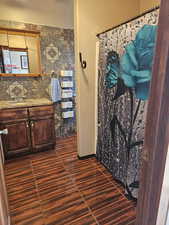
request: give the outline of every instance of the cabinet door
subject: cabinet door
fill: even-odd
[[[28,121],[15,121],[17,122],[12,122],[4,123],[4,128],[7,128],[8,130],[8,135],[3,136],[3,141],[5,157],[8,158],[14,155],[19,155],[30,152],[31,148],[30,134],[30,130],[29,126]]]
[[[55,134],[54,119],[53,117],[49,117],[47,118],[43,118],[31,120],[31,128],[32,142],[32,146],[34,150],[34,151],[43,150],[45,150],[54,147],[55,143]]]

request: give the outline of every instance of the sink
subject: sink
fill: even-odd
[[[19,99],[17,100],[6,101],[10,104],[25,104],[26,102],[26,100],[22,99]]]
[[[21,105],[25,104],[27,102],[19,102],[13,101],[9,101],[8,104]]]

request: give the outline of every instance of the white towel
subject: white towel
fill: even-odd
[[[52,101],[55,102],[61,101],[61,89],[59,79],[55,78],[52,78],[51,81],[51,93]]]

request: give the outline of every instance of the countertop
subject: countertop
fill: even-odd
[[[38,98],[40,99],[25,99],[21,102],[11,101],[13,100],[9,101],[0,101],[0,110],[3,109],[16,108],[27,107],[38,106],[47,105],[51,105],[53,104],[52,101],[48,100],[50,99],[42,98]]]

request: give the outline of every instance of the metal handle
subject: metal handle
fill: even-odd
[[[3,135],[1,134],[6,135],[8,134],[8,129],[3,129],[5,130],[0,130],[0,135]]]
[[[35,122],[31,121],[31,127],[34,127],[34,123]]]
[[[29,128],[29,124],[30,123],[26,122],[26,127]]]

